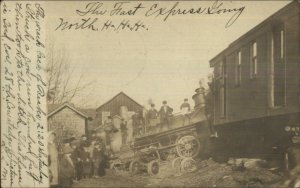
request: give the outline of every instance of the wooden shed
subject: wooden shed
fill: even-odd
[[[98,125],[100,125],[104,123],[108,116],[114,117],[112,116],[118,115],[122,117],[126,116],[127,116],[129,119],[134,112],[139,112],[143,110],[143,106],[138,103],[131,98],[123,92],[120,92],[115,96],[111,99],[96,109],[96,121]],[[126,117],[124,118],[127,119]]]
[[[69,103],[65,103],[60,105],[48,106],[48,131],[50,131],[54,130],[56,132],[58,140],[60,141],[65,138],[70,138],[68,137],[74,136],[78,138],[82,135],[87,133],[88,116],[84,113],[80,111],[70,104]]]

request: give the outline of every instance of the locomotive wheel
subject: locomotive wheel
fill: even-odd
[[[149,175],[157,175],[159,172],[159,165],[158,161],[152,161],[148,163],[147,166],[147,171]]]
[[[181,171],[185,173],[188,172],[195,172],[193,171],[197,170],[197,168],[196,161],[194,159],[190,158],[184,158],[181,162]]]
[[[178,158],[173,159],[172,164],[172,168],[178,172],[180,172],[181,168],[181,163],[183,159],[180,157],[176,157]]]
[[[139,170],[139,165],[140,165],[138,161],[134,160],[132,161],[131,162],[129,168],[130,173],[134,175],[138,173],[140,169]]]
[[[191,157],[191,158],[195,157],[199,154],[200,150],[200,143],[198,139],[195,136],[191,135],[187,135],[182,137],[177,140],[176,147],[177,154],[181,157]]]
[[[169,152],[167,150],[163,150],[159,152],[160,158],[160,159],[164,161],[168,159]]]

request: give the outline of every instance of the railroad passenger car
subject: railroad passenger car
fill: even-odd
[[[300,40],[299,36],[300,32],[300,6],[298,1],[293,1],[281,9],[233,42],[224,50],[210,60],[210,66],[214,68],[214,103],[213,124],[218,133],[220,146],[218,152],[233,156],[244,157],[254,156],[273,157],[281,154],[291,143],[291,129],[294,135],[299,135],[300,119],[299,108],[300,110]]]

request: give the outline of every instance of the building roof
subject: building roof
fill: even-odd
[[[90,108],[92,109],[79,109],[79,111],[83,112],[85,114],[89,117],[89,119],[87,127],[88,130],[92,130],[95,129],[93,128],[97,126],[96,117],[96,109],[94,109]]]
[[[137,105],[141,107],[142,108],[144,107],[138,103],[130,97],[123,92],[122,91],[116,95],[112,98],[97,108],[98,109],[99,109],[112,101],[116,98],[121,95],[124,95],[125,96]]]
[[[247,36],[252,34],[258,30],[262,27],[267,23],[284,13],[290,9],[296,6],[300,6],[300,3],[297,1],[295,0],[293,1],[282,8],[273,14],[263,21],[247,32],[231,43],[230,43],[228,47],[223,50],[214,57],[209,61],[210,63],[210,67],[213,67],[215,64],[214,60],[215,60],[223,54],[229,49],[231,48]]]
[[[89,118],[89,116],[75,108],[75,107],[68,103],[64,103],[62,104],[56,104],[48,105],[48,118],[57,113],[63,109],[65,108],[69,108],[76,113],[85,118]]]
[[[85,114],[90,118],[95,119],[96,115],[96,109],[91,108],[89,109],[85,109],[81,108],[78,110]]]

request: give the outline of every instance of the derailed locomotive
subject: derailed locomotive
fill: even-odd
[[[289,153],[286,152],[300,136],[300,102],[299,97],[300,73],[299,69],[300,51],[300,25],[300,2],[293,1],[233,42],[224,50],[210,60],[210,66],[214,68],[214,77],[212,85],[212,121],[208,120],[204,114],[204,108],[196,108],[191,115],[195,117],[191,124],[181,127],[176,125],[177,115],[173,117],[172,129],[135,138],[131,150],[134,157],[134,152],[150,149],[156,151],[157,161],[173,158],[174,167],[179,163],[183,168],[185,163],[192,163],[193,156],[206,155],[214,157],[217,161],[225,161],[230,157],[262,158],[270,160],[287,161],[285,165],[289,167]],[[217,138],[210,138],[212,124],[218,134]]]
[[[147,171],[149,175],[156,175],[159,171],[159,162],[168,160],[171,161],[174,168],[179,168],[183,171],[190,171],[195,168],[195,163],[194,158],[202,155],[202,156],[206,155],[207,147],[207,143],[210,135],[208,125],[204,115],[203,114],[203,109],[197,109],[190,113],[191,121],[189,124],[182,126],[183,116],[181,115],[176,115],[171,118],[171,129],[165,130],[160,132],[145,134],[134,138],[134,140],[129,149],[118,152],[118,156],[113,162],[113,168],[117,168],[130,171],[133,174],[143,171]]]

